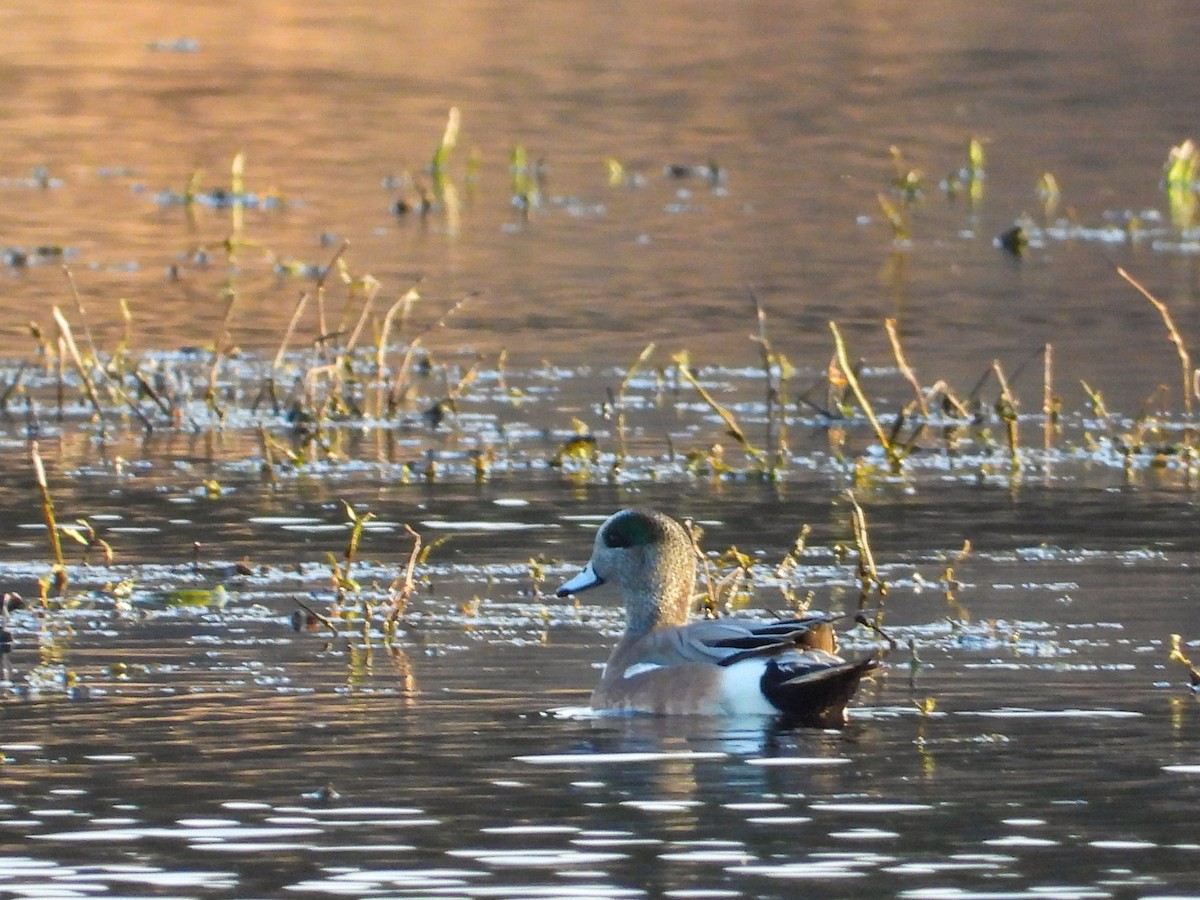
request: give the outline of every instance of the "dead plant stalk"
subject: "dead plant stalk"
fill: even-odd
[[[1170,341],[1175,346],[1181,367],[1184,410],[1186,417],[1191,418],[1193,406],[1193,399],[1191,390],[1192,380],[1192,373],[1189,353],[1166,304],[1154,296],[1145,286],[1122,267],[1116,266],[1116,273],[1136,290],[1158,310],[1167,330]]]
[[[50,543],[56,566],[60,568],[65,568],[65,562],[52,499],[49,490],[45,471],[39,450],[38,444],[35,440],[30,447],[30,455],[35,477],[35,481],[39,489],[42,501],[43,516],[48,532]]]
[[[870,403],[865,394],[850,362],[846,345],[836,322],[830,321],[829,325],[833,336],[837,361],[843,375],[855,396],[861,409],[871,425],[894,471],[898,471],[902,463],[902,457],[883,429]]]

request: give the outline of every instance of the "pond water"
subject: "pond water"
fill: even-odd
[[[1114,271],[1122,265],[1165,305],[1186,346],[1200,335],[1199,231],[1172,218],[1162,172],[1170,149],[1193,135],[1200,84],[1191,74],[1200,14],[1181,0],[1004,5],[786,2],[639,4],[449,2],[440,4],[194,3],[187,8],[135,0],[116,6],[16,2],[5,5],[0,186],[0,587],[25,598],[6,617],[13,644],[0,673],[0,897],[1199,897],[1200,706],[1170,642],[1200,660],[1198,464],[1179,360],[1160,312]],[[560,602],[552,591],[586,559],[596,524],[631,503],[694,518],[717,568],[739,547],[753,577],[737,615],[783,609],[796,597],[848,615],[842,648],[884,657],[843,731],[788,730],[768,721],[594,717],[586,700],[622,621],[611,596]],[[876,432],[831,368],[833,320],[900,464],[890,465]],[[54,561],[32,461],[42,458],[62,537],[67,583],[37,599]],[[412,543],[406,524],[431,548],[390,640],[383,627]],[[862,508],[886,597],[861,592],[849,490]],[[888,341],[890,317],[923,390],[946,384],[922,413]],[[439,179],[428,168],[453,106],[462,123]],[[1019,220],[1030,245],[1014,256],[994,240]],[[804,525],[812,528],[794,574],[777,568]],[[367,521],[347,572],[348,506]],[[771,371],[764,370],[752,292],[763,308]],[[1048,172],[1062,191],[1053,210],[1037,185]],[[68,321],[83,364],[75,363],[52,308]],[[861,607],[894,643],[849,620]],[[969,166],[970,141],[981,141],[986,177]],[[230,167],[245,152],[242,192]]]

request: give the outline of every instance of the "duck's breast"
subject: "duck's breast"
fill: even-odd
[[[668,665],[640,662],[615,668],[610,661],[600,684],[593,694],[591,705],[594,709],[632,711],[668,715],[710,715],[722,713],[722,671],[718,667],[699,664]]]
[[[762,694],[761,681],[766,665],[766,660],[749,660],[727,667],[697,663],[669,665],[639,662],[614,670],[610,664],[601,683],[591,698],[594,709],[635,711],[671,715],[773,715],[779,712]]]

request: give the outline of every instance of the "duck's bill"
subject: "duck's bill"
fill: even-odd
[[[581,572],[558,588],[556,592],[557,596],[562,597],[582,591],[603,584],[604,580],[596,574],[590,561]]]

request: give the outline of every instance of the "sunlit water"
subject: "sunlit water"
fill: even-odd
[[[0,581],[27,599],[7,620],[14,641],[0,690],[0,897],[1199,897],[1200,711],[1168,636],[1198,659],[1196,466],[1179,453],[1179,367],[1158,312],[1113,273],[1108,259],[1129,267],[1166,301],[1185,340],[1197,332],[1196,234],[1171,229],[1160,181],[1165,154],[1194,128],[1198,17],[1186,3],[964,7],[960,4],[691,3],[669,9],[576,3],[324,4],[121,4],[10,4],[1,14],[8,51],[0,70],[0,241],[10,249],[0,273],[4,397]],[[596,523],[617,507],[638,502],[696,518],[711,552],[735,545],[755,560],[751,611],[785,608],[788,589],[839,612],[859,609],[847,487],[864,506],[887,597],[868,600],[896,645],[842,732],[784,731],[767,722],[593,717],[585,703],[621,621],[611,597],[552,600],[553,588],[586,558]],[[398,417],[345,416],[318,453],[284,412],[320,356],[315,302],[300,319],[280,371],[281,411],[271,413],[262,388],[296,303],[345,238],[347,273],[380,281],[371,345],[384,311],[419,278],[422,297],[397,335],[409,340],[470,293],[453,317],[420,337],[432,367]],[[832,353],[828,320],[840,322],[886,425],[912,395],[889,350],[883,317],[893,316],[923,385],[944,379],[964,398],[997,358],[1023,403],[1016,467],[987,382],[977,424],[921,434],[901,476],[890,475],[867,422],[833,420],[821,382]],[[151,434],[108,393],[101,428],[69,370],[63,399],[26,323],[53,339],[52,304],[109,354],[123,338],[122,297],[143,370],[180,391],[178,422],[140,400]],[[763,300],[772,345],[787,356],[787,465],[765,482],[715,411],[670,372],[670,354],[688,349],[702,383],[762,447],[768,426],[750,288]],[[60,523],[83,519],[115,554],[65,538],[71,600],[44,612],[36,599],[50,554],[28,452],[37,437]],[[232,228],[231,209],[177,201],[195,167],[203,190],[224,187],[241,149],[254,206],[232,267],[221,244]],[[925,174],[923,200],[908,210],[910,241],[896,245],[876,195],[892,193],[891,144]],[[407,523],[435,546],[393,642],[383,640],[389,586],[408,557]],[[453,105],[464,124],[447,172],[458,207],[444,197],[428,215],[392,211],[433,186],[426,167]],[[350,574],[357,584],[333,633],[314,616],[336,613],[330,571],[350,535],[343,501],[371,515]],[[510,152],[518,143],[545,166],[539,198],[527,216],[515,204]],[[965,165],[969,138],[984,138],[988,172],[981,201],[937,185]],[[346,334],[362,303],[332,274],[324,330]],[[238,292],[215,381],[225,427],[203,398],[229,286]],[[1041,346],[1050,342],[1062,427],[1043,432]],[[775,569],[804,524],[813,526],[797,580],[782,582]],[[1033,244],[1018,261],[992,242],[1024,212]],[[1048,218],[1034,187],[1045,171],[1063,186],[1061,208]],[[880,636],[856,627],[842,641],[849,655],[885,651]],[[444,423],[429,411],[461,382],[464,389]],[[720,176],[669,177],[665,165],[708,166]],[[634,379],[624,375],[649,340],[660,345]],[[66,261],[81,291],[84,319],[59,266]],[[1102,392],[1110,418],[1076,385]]]

